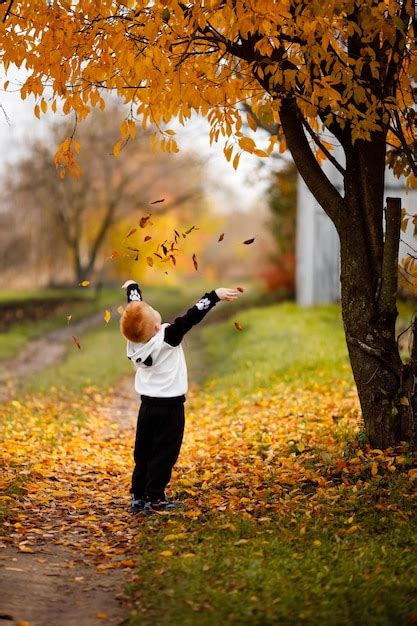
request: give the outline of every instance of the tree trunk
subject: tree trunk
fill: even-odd
[[[405,442],[416,445],[416,430],[413,410],[416,404],[414,372],[411,365],[404,365],[400,358],[395,329],[397,311],[395,302],[396,286],[388,274],[393,271],[388,257],[395,258],[394,272],[396,279],[401,207],[400,202],[393,206],[389,201],[389,208],[396,213],[395,222],[398,227],[390,230],[388,215],[383,257],[380,264],[380,271],[376,273],[374,264],[375,256],[370,253],[370,245],[361,209],[351,200],[347,207],[346,222],[340,232],[341,250],[341,282],[342,314],[350,360],[363,415],[365,431],[373,448],[385,448]],[[390,245],[396,237],[396,248]]]

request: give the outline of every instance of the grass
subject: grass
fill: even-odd
[[[64,326],[67,322],[67,315],[71,314],[74,322],[112,306],[120,300],[120,290],[105,288],[95,297],[90,292],[72,289],[64,290],[42,290],[38,292],[28,292],[24,294],[20,292],[0,292],[0,315],[1,313],[1,304],[22,302],[26,300],[44,305],[45,311],[45,318],[37,321],[29,320],[14,324],[4,332],[0,332],[0,360],[4,360],[15,356],[17,352],[23,348],[27,342],[57,328]],[[48,304],[52,304],[58,300],[64,303],[56,313],[48,314]]]
[[[242,389],[247,393],[268,389],[283,383],[291,386],[324,384],[329,385],[337,379],[352,383],[352,376],[341,322],[340,309],[337,305],[325,305],[303,310],[293,303],[282,303],[241,312],[229,320],[220,324],[203,326],[196,339],[197,343],[193,343],[193,339],[187,340],[190,351],[191,372],[196,371],[196,376],[200,382],[205,381],[211,393],[221,393],[228,389],[230,397],[239,397]],[[234,320],[242,326],[242,332],[235,329]],[[205,371],[200,364],[202,360],[205,364]],[[228,304],[217,305],[226,309]]]
[[[333,522],[325,524],[319,519],[307,533],[300,537],[298,526],[303,520],[295,520],[291,525],[274,518],[255,521],[238,518],[210,518],[204,524],[193,522],[187,525],[184,539],[177,541],[172,557],[160,557],[161,551],[172,545],[162,540],[170,531],[165,520],[157,520],[151,526],[150,532],[140,538],[141,563],[136,591],[138,600],[137,611],[130,619],[130,625],[196,626],[231,625],[269,625],[296,626],[300,624],[335,626],[367,625],[371,626],[408,625],[417,606],[416,596],[416,522],[408,523],[398,515],[389,512],[383,524],[371,504],[362,508],[361,521],[368,531],[341,539],[337,533],[342,523],[352,514],[352,504],[346,501]]]

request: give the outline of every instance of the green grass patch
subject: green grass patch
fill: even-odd
[[[262,389],[271,389],[280,382],[291,386],[328,385],[341,380],[352,383],[352,377],[343,330],[339,305],[326,305],[303,309],[292,303],[283,303],[239,312],[223,323],[203,326],[194,345],[192,337],[186,344],[190,354],[191,371],[197,371],[196,375],[212,393],[221,393],[227,390],[232,397],[240,398],[243,391],[247,394]],[[244,330],[238,331],[233,322],[238,322]],[[222,303],[217,306],[227,311],[227,303]]]
[[[408,625],[417,608],[417,569],[415,560],[417,520],[411,517],[410,502],[405,516],[404,502],[401,515],[388,511],[385,516],[373,509],[374,501],[364,506],[361,516],[362,532],[349,534],[351,511],[350,503],[326,517],[317,516],[306,532],[300,535],[305,519],[283,520],[278,517],[253,521],[238,517],[219,516],[208,518],[199,523],[160,519],[147,522],[147,532],[140,535],[140,561],[139,580],[132,590],[138,601],[138,611],[130,619],[129,626],[175,626],[180,623],[186,626],[244,625],[321,626],[343,626],[360,625],[375,626]],[[401,481],[395,487],[400,491]]]
[[[30,309],[32,305],[36,310],[35,320],[31,318],[30,311],[22,309],[23,321],[11,324],[0,333],[0,360],[4,360],[15,356],[17,352],[23,348],[27,342],[67,324],[67,314],[72,316],[72,323],[112,306],[120,301],[120,290],[107,288],[100,291],[96,296],[91,292],[80,288],[76,290],[72,289],[64,290],[41,291],[24,295],[19,293],[1,293],[0,316],[2,315],[2,306],[7,307],[19,306],[19,301],[26,302],[26,307]]]

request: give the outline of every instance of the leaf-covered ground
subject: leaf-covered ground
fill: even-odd
[[[5,533],[2,540],[33,556],[45,540],[70,547],[101,571],[121,569],[129,580],[133,607],[128,624],[170,625],[265,624],[385,625],[414,623],[417,615],[416,521],[416,466],[406,449],[371,451],[361,439],[358,401],[344,366],[346,361],[336,309],[303,314],[291,323],[295,309],[284,306],[246,312],[239,320],[245,330],[237,334],[230,322],[208,329],[199,337],[198,354],[203,358],[205,347],[210,353],[211,374],[201,389],[194,388],[187,402],[187,425],[184,446],[172,482],[172,495],[180,500],[183,507],[173,515],[131,516],[127,513],[133,427],[120,424],[108,409],[117,406],[117,394],[89,389],[79,394],[32,394],[2,407],[2,503]],[[275,337],[262,329],[278,316],[287,329],[288,343],[283,332]],[[263,384],[246,370],[262,353],[265,359],[259,363]],[[297,346],[307,353],[315,347],[317,366],[312,355],[304,371]],[[325,367],[327,346],[337,347],[329,368]],[[285,359],[280,372],[272,355]],[[217,337],[218,354],[213,354],[213,335]],[[135,405],[124,409],[131,419]],[[228,348],[228,365],[221,355]]]

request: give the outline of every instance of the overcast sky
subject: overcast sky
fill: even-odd
[[[227,162],[223,154],[223,143],[218,143],[210,148],[206,121],[200,118],[196,118],[184,128],[174,122],[169,125],[177,130],[177,139],[180,149],[194,149],[207,160],[207,171],[209,180],[214,184],[210,185],[217,206],[222,212],[238,207],[247,210],[264,203],[264,194],[267,183],[266,176],[258,171],[259,158],[246,153],[242,154],[238,171],[234,170],[231,163]],[[4,75],[0,75],[0,166],[4,167],[8,162],[17,158],[21,153],[26,137],[41,136],[46,132],[48,121],[52,115],[42,116],[39,121],[33,114],[34,102],[32,98],[21,100],[17,85],[19,80],[18,71],[8,71],[9,88],[6,92],[2,89],[5,79]],[[221,188],[226,187],[226,194]]]

